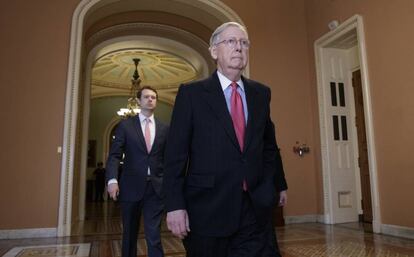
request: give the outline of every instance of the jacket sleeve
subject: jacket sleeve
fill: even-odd
[[[263,155],[264,157],[265,177],[264,179],[272,181],[276,188],[277,193],[281,191],[287,190],[287,183],[285,177],[282,161],[275,134],[275,127],[270,117],[270,106],[269,107],[269,114],[266,123],[265,131],[264,136],[264,151]],[[268,100],[269,98],[268,104],[270,105],[270,90],[268,90]]]
[[[177,94],[172,116],[164,157],[165,162],[164,167],[164,173],[163,188],[165,196],[165,207],[167,212],[186,208],[184,197],[184,183],[192,138],[192,110],[190,94],[188,86],[181,85]]]
[[[284,170],[282,161],[279,148],[278,148],[277,144],[276,137],[275,138],[276,146],[277,148],[275,156],[275,167],[274,182],[276,186],[276,190],[279,192],[284,191],[288,189],[287,182],[286,182]],[[275,131],[273,128],[273,135],[275,135]]]

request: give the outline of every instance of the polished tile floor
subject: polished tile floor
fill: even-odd
[[[277,229],[279,243],[284,257],[366,257],[405,257],[414,256],[414,240],[373,234],[369,232],[371,227],[355,223],[336,225],[326,225],[315,223],[293,224]],[[74,236],[61,238],[41,238],[6,240],[0,240],[0,256],[9,257],[53,257],[57,256],[74,257],[120,257],[121,236],[120,213],[119,206],[112,202],[108,203],[89,203],[87,210],[87,217],[85,221],[74,224],[72,230]],[[166,257],[184,257],[185,255],[181,242],[170,234],[163,224],[162,229],[162,239]],[[146,257],[146,248],[142,230],[140,232],[138,242],[138,257]]]

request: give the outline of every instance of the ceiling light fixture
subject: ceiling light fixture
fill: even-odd
[[[117,112],[118,115],[124,118],[132,117],[133,116],[137,115],[140,111],[139,105],[137,97],[137,91],[139,90],[141,81],[138,72],[137,67],[140,60],[139,58],[133,58],[134,63],[135,65],[135,69],[132,80],[130,81],[132,82],[130,94],[127,105],[127,108],[122,108],[118,111]]]

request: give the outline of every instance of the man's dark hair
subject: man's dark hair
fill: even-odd
[[[140,99],[141,99],[142,91],[146,89],[149,90],[153,91],[156,95],[156,99],[158,99],[158,94],[155,88],[154,88],[150,86],[144,86],[140,88],[137,93],[137,98]]]

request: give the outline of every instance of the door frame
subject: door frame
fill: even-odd
[[[327,82],[323,79],[323,49],[350,31],[355,30],[357,34],[358,51],[361,73],[363,95],[367,141],[368,147],[368,153],[370,172],[371,189],[373,217],[373,230],[376,234],[381,232],[381,224],[380,207],[377,172],[377,166],[373,118],[372,105],[368,72],[367,58],[364,34],[363,21],[362,16],[355,15],[345,21],[336,28],[315,41],[314,45],[317,80],[318,101],[321,144],[321,155],[323,182],[323,190],[324,212],[322,222],[326,224],[333,224],[332,211],[332,200],[334,196],[330,190],[330,163],[327,145],[327,137],[329,126],[329,120],[326,116],[327,107],[324,99],[326,99],[323,87]]]

